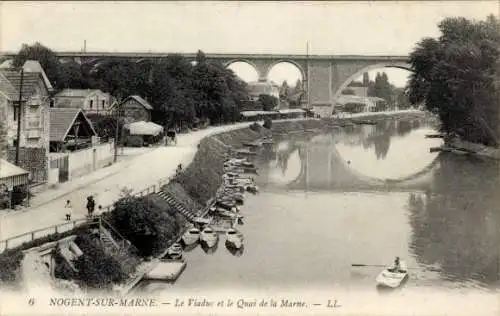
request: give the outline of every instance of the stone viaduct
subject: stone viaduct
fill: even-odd
[[[336,104],[336,100],[346,86],[364,72],[385,67],[390,67],[411,70],[411,66],[408,63],[408,56],[380,56],[357,55],[308,55],[286,54],[214,54],[206,53],[206,60],[217,61],[226,66],[236,62],[244,62],[250,64],[257,72],[260,80],[265,81],[268,77],[270,70],[277,64],[284,62],[290,63],[296,66],[302,74],[303,88],[307,96],[303,98],[304,106],[315,107],[326,114],[331,113],[331,108]],[[79,63],[96,64],[105,59],[126,59],[138,62],[149,59],[163,58],[174,53],[130,52],[56,52],[62,60],[73,60]],[[179,54],[191,60],[196,59],[196,54]],[[13,57],[12,53],[1,54],[4,58]]]

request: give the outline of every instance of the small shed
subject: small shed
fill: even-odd
[[[50,108],[50,135],[49,133],[50,149],[51,152],[58,152],[67,149],[76,149],[89,146],[91,145],[92,136],[98,136],[90,120],[85,115],[81,109],[67,108]]]
[[[11,207],[12,205],[12,192],[15,187],[24,186],[29,186],[29,172],[3,159],[0,159],[0,205],[4,207],[6,206]]]
[[[127,136],[125,142],[128,146],[132,146],[134,147],[139,146],[143,146],[156,143],[160,141],[163,137],[164,133],[164,128],[160,125],[147,121],[140,121],[127,124],[124,127]]]

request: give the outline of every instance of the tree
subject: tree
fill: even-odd
[[[63,89],[69,88],[78,89],[82,89],[89,88],[89,86],[85,79],[81,68],[79,64],[73,61],[68,62],[60,64],[59,78],[58,81],[59,81],[58,88]]]
[[[258,100],[262,105],[264,111],[270,111],[276,108],[278,105],[279,100],[275,97],[270,95],[264,94],[260,94]]]
[[[139,198],[128,195],[114,203],[114,208],[110,215],[110,222],[116,229],[140,251],[142,256],[148,256],[153,254],[157,254],[164,250],[170,240],[174,238],[180,231],[180,224],[172,214],[166,209],[161,208],[151,199],[147,197],[141,197]]]
[[[410,61],[415,71],[412,75],[408,87],[411,104],[425,103],[427,109],[438,114],[442,124],[441,128],[445,132],[458,134],[464,139],[489,145],[498,144],[498,85],[495,81],[498,77],[498,61],[500,54],[500,23],[494,16],[490,16],[484,21],[473,21],[463,18],[447,18],[438,25],[442,35],[438,38],[425,38],[420,41],[415,49],[410,55]]]
[[[107,92],[119,99],[122,99],[130,95],[137,94],[139,82],[144,75],[139,72],[138,65],[134,62],[127,60],[114,60],[110,59],[100,63],[96,66],[92,73],[92,76],[100,89],[105,92]]]
[[[285,100],[289,99],[288,98],[289,92],[289,87],[287,82],[286,80],[284,81],[283,82],[279,92],[280,99]]]
[[[368,86],[370,82],[370,80],[368,72],[364,72],[363,75],[363,80],[362,82],[363,86],[368,87]]]
[[[294,87],[293,86],[292,93],[295,94],[301,93],[303,92],[303,88],[301,79],[297,79],[297,80]]]

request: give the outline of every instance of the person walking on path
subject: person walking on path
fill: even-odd
[[[67,200],[65,205],[66,219],[68,221],[72,220],[71,219],[72,213],[73,213],[72,206],[70,200]]]
[[[88,212],[88,216],[91,217],[93,216],[93,213],[95,209],[95,201],[93,197],[94,196],[88,196],[87,199],[87,207],[86,205]]]

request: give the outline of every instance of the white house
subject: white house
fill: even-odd
[[[260,94],[266,94],[275,97],[279,99],[279,94],[280,90],[279,86],[272,82],[264,81],[261,81],[257,82],[252,82],[248,83],[248,90],[250,98],[255,101],[258,100]]]
[[[105,114],[109,114],[112,103],[112,98],[110,94],[97,89],[66,89],[55,95],[54,100],[54,107],[59,108],[77,108],[82,109],[86,113]]]

